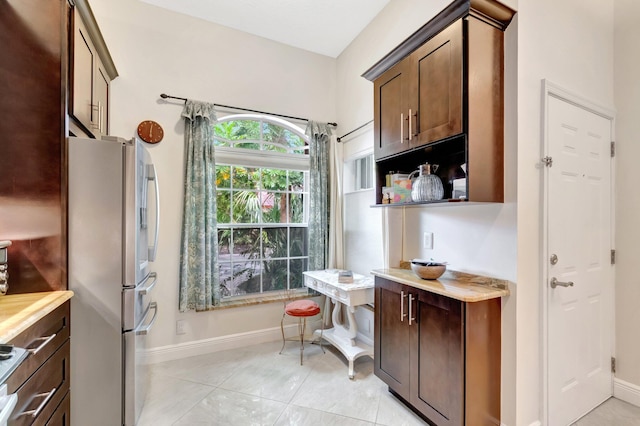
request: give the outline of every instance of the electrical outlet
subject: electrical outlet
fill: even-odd
[[[179,335],[183,335],[187,333],[186,328],[186,321],[184,320],[177,320],[176,325],[176,334]]]
[[[426,249],[433,249],[434,243],[434,236],[432,232],[424,232],[423,235],[423,248]]]

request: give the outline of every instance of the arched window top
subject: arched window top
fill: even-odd
[[[224,147],[295,154],[308,154],[308,138],[304,133],[303,129],[285,120],[275,117],[257,114],[233,114],[218,119],[214,126],[214,142],[216,147]]]

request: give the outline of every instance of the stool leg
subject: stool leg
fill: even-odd
[[[283,342],[282,347],[279,353],[280,355],[284,349],[285,345],[285,338],[283,326],[283,322],[286,314],[283,314],[281,321],[281,329]]]
[[[305,317],[301,319],[299,317],[299,324],[300,340],[301,344],[300,349],[300,364],[302,367],[303,363],[303,359],[304,341],[304,334],[306,326],[306,317]]]

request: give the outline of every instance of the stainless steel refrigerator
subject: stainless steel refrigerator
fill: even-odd
[[[148,378],[146,367],[140,362],[145,348],[145,338],[155,320],[158,310],[156,303],[152,302],[151,292],[158,278],[150,262],[154,260],[157,248],[159,217],[158,180],[148,152],[140,141],[109,137],[98,139],[67,138],[68,170],[68,244],[69,287],[75,294],[71,301],[71,425],[109,426],[120,425],[132,426],[136,424],[143,406]]]

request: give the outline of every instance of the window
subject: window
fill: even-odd
[[[368,156],[355,160],[356,164],[356,169],[355,190],[359,190],[370,189],[373,187],[373,155],[368,155]]]
[[[344,189],[346,193],[359,191],[373,188],[374,166],[373,155],[371,154],[355,159],[346,161],[344,165],[344,174],[345,178]]]
[[[308,145],[302,130],[283,120],[257,115],[236,115],[223,118],[215,125],[217,209],[220,284],[223,298],[243,297],[274,291],[304,288],[302,272],[307,269],[308,249],[307,244],[309,161],[307,153]]]

